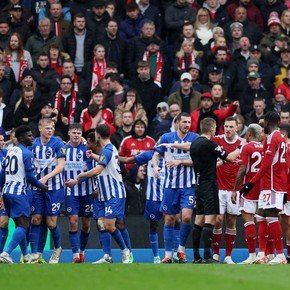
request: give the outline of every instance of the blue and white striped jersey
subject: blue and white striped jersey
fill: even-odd
[[[29,147],[33,154],[34,158],[35,166],[36,170],[37,178],[40,179],[46,175],[54,170],[57,164],[57,159],[60,158],[65,157],[65,152],[66,150],[64,142],[58,137],[52,136],[48,143],[43,145],[40,138],[35,138],[33,145]],[[49,179],[47,183],[48,187],[48,190],[57,190],[63,187],[63,173],[60,173],[55,176]]]
[[[27,174],[32,174],[34,171],[34,167],[32,163],[33,159],[33,154],[24,146],[20,144],[14,146],[9,149],[5,158],[2,165],[2,169],[5,173],[5,183],[2,192],[4,194],[14,194],[19,195],[26,194],[27,182],[26,178]]]
[[[92,179],[93,185],[93,190],[95,190],[99,188],[98,183],[97,177],[93,177]],[[92,168],[94,168],[98,165],[98,161],[97,161],[93,159],[92,160]]]
[[[86,157],[87,146],[83,144],[79,144],[76,148],[70,145],[66,145],[66,156],[64,172],[64,179],[67,180],[72,179],[76,179],[77,175],[81,173],[81,172],[85,172],[92,169],[92,159]],[[65,194],[68,196],[84,196],[92,194],[93,188],[93,184],[92,179],[87,179],[72,187],[65,187]]]
[[[121,174],[119,163],[119,157],[117,149],[111,144],[107,144],[100,153],[100,158],[97,164],[104,166],[104,170],[97,177],[99,189],[99,198],[101,201],[105,201],[109,200],[114,197],[121,198],[126,198],[126,193]]]
[[[193,166],[188,166],[178,165],[177,167],[171,168],[166,168],[165,181],[164,188],[190,188],[195,182],[195,176]],[[189,151],[182,150],[173,148],[167,148],[164,146],[155,148],[155,150],[163,156],[165,161],[178,160],[183,160],[190,159],[190,155]],[[182,139],[178,136],[177,132],[169,132],[171,133],[166,133],[162,135],[158,143],[162,144],[163,143],[179,143],[192,142],[200,136],[196,133],[188,132],[184,139]]]
[[[160,158],[159,161],[159,167],[160,169],[159,174],[159,178],[158,179],[154,177],[154,171],[153,166],[152,157],[154,153],[154,149],[149,151],[145,151],[135,156],[135,160],[136,164],[140,165],[147,164],[147,180],[146,199],[152,201],[162,201],[163,197],[163,193],[165,177],[165,165],[164,158]]]

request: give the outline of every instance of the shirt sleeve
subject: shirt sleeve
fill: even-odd
[[[136,164],[139,165],[147,164],[152,158],[153,154],[153,153],[152,149],[151,151],[145,151],[139,154],[134,157],[135,159]]]
[[[226,159],[228,155],[223,148],[219,145],[213,142],[212,141],[212,146],[214,154],[219,158],[223,160],[225,160]]]
[[[155,146],[154,150],[163,156],[165,152],[166,148],[165,146],[157,147],[157,145],[165,143],[169,143],[166,137],[166,135],[162,135],[160,139],[155,145]]]
[[[240,160],[241,158],[240,164],[243,165],[247,166],[248,164],[248,157],[249,153],[248,152],[248,148],[247,146],[243,146],[241,149],[240,154]]]
[[[112,150],[108,148],[105,148],[101,151],[99,161],[98,160],[98,165],[101,165],[105,167],[108,165],[113,155],[113,150]]]
[[[60,140],[57,145],[56,152],[56,158],[65,158],[66,156],[66,145]]]

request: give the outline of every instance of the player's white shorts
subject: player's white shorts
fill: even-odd
[[[240,211],[244,211],[245,213],[254,214],[255,214],[257,209],[258,203],[258,201],[245,199],[245,198],[241,196],[239,200],[239,209]]]
[[[219,198],[220,214],[224,214],[227,213],[234,215],[239,215],[241,214],[239,210],[239,203],[233,204],[231,200],[231,196],[232,192],[231,191],[223,190],[219,190]],[[239,192],[237,192],[237,200],[239,200]]]
[[[279,210],[283,210],[283,202],[284,194],[286,194],[287,193],[280,192],[276,192],[272,190],[262,190],[259,196],[258,207],[264,209],[268,209],[275,208]]]
[[[280,214],[283,215],[283,214],[290,217],[290,201],[287,201],[286,205],[285,203],[284,205],[282,213],[281,211]]]

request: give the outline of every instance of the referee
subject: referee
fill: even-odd
[[[201,136],[194,141],[190,147],[190,155],[192,160],[196,178],[196,184],[195,188],[196,192],[196,212],[195,223],[193,229],[193,244],[194,258],[193,263],[213,263],[217,262],[212,258],[210,250],[216,215],[219,214],[219,207],[218,188],[216,178],[216,174],[217,158],[230,162],[235,160],[239,155],[239,151],[238,149],[228,154],[217,144],[210,140],[215,135],[216,129],[216,121],[211,118],[205,118],[200,122]],[[204,259],[201,258],[199,251],[200,239],[203,231],[204,253]]]

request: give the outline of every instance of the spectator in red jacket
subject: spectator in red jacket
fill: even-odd
[[[191,127],[190,131],[195,132],[199,132],[200,130],[200,121],[205,118],[210,117],[214,119],[216,121],[217,125],[217,133],[220,134],[222,133],[222,129],[223,121],[228,117],[234,115],[236,111],[238,106],[238,102],[236,101],[234,102],[225,109],[213,109],[213,98],[211,93],[210,92],[206,92],[202,94],[201,99],[201,106],[197,109],[191,112]]]

